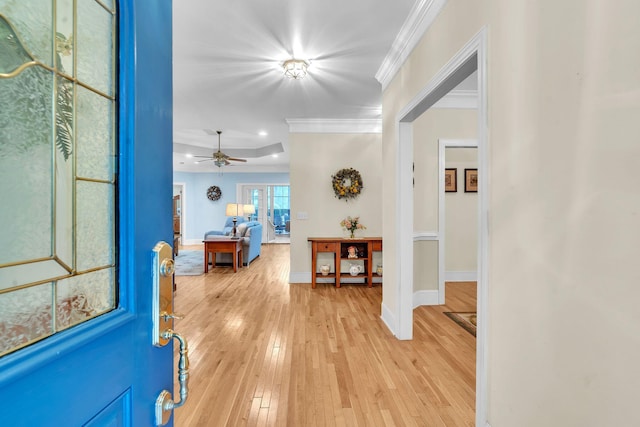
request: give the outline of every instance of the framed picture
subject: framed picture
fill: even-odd
[[[457,168],[446,168],[444,176],[445,188],[445,192],[457,192]]]
[[[465,169],[465,192],[478,192],[478,178],[477,169]]]

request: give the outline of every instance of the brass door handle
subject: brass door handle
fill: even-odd
[[[159,395],[156,401],[155,408],[155,412],[156,426],[163,426],[169,421],[172,411],[184,405],[188,397],[188,383],[189,371],[188,344],[185,338],[171,329],[167,329],[162,334],[165,339],[175,339],[180,343],[179,351],[180,357],[178,363],[178,375],[180,390],[180,401],[176,402],[172,400],[171,392],[163,390]]]

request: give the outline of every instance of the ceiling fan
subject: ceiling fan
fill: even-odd
[[[220,145],[220,136],[222,132],[219,130],[215,132],[218,134],[218,151],[213,153],[211,156],[194,156],[197,157],[205,158],[196,162],[198,163],[206,161],[213,160],[216,166],[220,167],[231,164],[230,161],[246,162],[248,160],[244,159],[231,157],[221,152]],[[213,134],[210,130],[205,130],[208,134]]]

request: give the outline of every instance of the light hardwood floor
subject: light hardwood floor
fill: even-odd
[[[215,268],[203,276],[176,276],[175,311],[187,316],[176,322],[175,329],[188,338],[190,362],[189,398],[186,404],[175,412],[175,425],[179,427],[208,426],[473,426],[475,397],[475,338],[442,313],[446,311],[476,311],[476,282],[447,284],[447,306],[419,307],[414,311],[414,340],[400,341],[393,337],[380,318],[381,286],[344,285],[338,290],[333,285],[319,284],[314,291],[309,284],[289,284],[289,245],[263,245],[261,256],[248,267],[234,274],[232,268]]]

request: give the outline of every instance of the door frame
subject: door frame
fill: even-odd
[[[446,232],[445,179],[446,157],[446,148],[478,148],[478,141],[474,139],[438,139],[438,158],[438,234],[439,238],[438,245],[438,304],[445,304],[445,300],[446,264],[445,260],[446,254]]]
[[[180,187],[181,205],[181,218],[180,216],[181,235],[180,244],[184,244],[186,233],[186,210],[187,212],[186,205],[187,207],[186,200],[187,196],[186,195],[186,183],[182,182],[174,182],[173,185],[174,186]]]
[[[269,228],[265,222],[268,217],[267,200],[267,184],[236,183],[236,201],[243,204],[247,204],[247,190],[262,190],[262,199],[260,202],[260,212],[256,212],[256,220],[260,222],[261,220],[263,225],[262,240],[263,243],[268,243],[269,239]]]
[[[247,203],[245,197],[246,194],[245,191],[248,188],[255,188],[263,190],[264,203],[262,205],[264,212],[263,218],[265,219],[269,218],[267,214],[269,210],[267,207],[269,204],[267,200],[270,196],[268,191],[268,187],[273,186],[291,186],[289,182],[285,183],[279,183],[268,182],[264,183],[236,183],[236,194],[239,195],[236,199],[240,200],[241,203]],[[263,223],[263,243],[269,243],[268,227]],[[289,200],[290,205],[292,200]],[[271,206],[272,211],[274,206]]]
[[[476,426],[485,426],[487,422],[487,363],[488,270],[489,239],[488,226],[489,187],[488,138],[487,62],[488,32],[487,27],[483,27],[475,36],[444,65],[428,83],[398,114],[394,121],[397,131],[395,140],[396,164],[396,217],[395,234],[397,238],[395,257],[397,263],[396,280],[397,318],[395,324],[395,336],[403,340],[412,339],[413,331],[413,185],[412,173],[413,153],[413,121],[476,69],[478,73],[478,113],[477,122],[479,195],[478,200],[478,270],[477,303],[478,321],[476,347]]]

